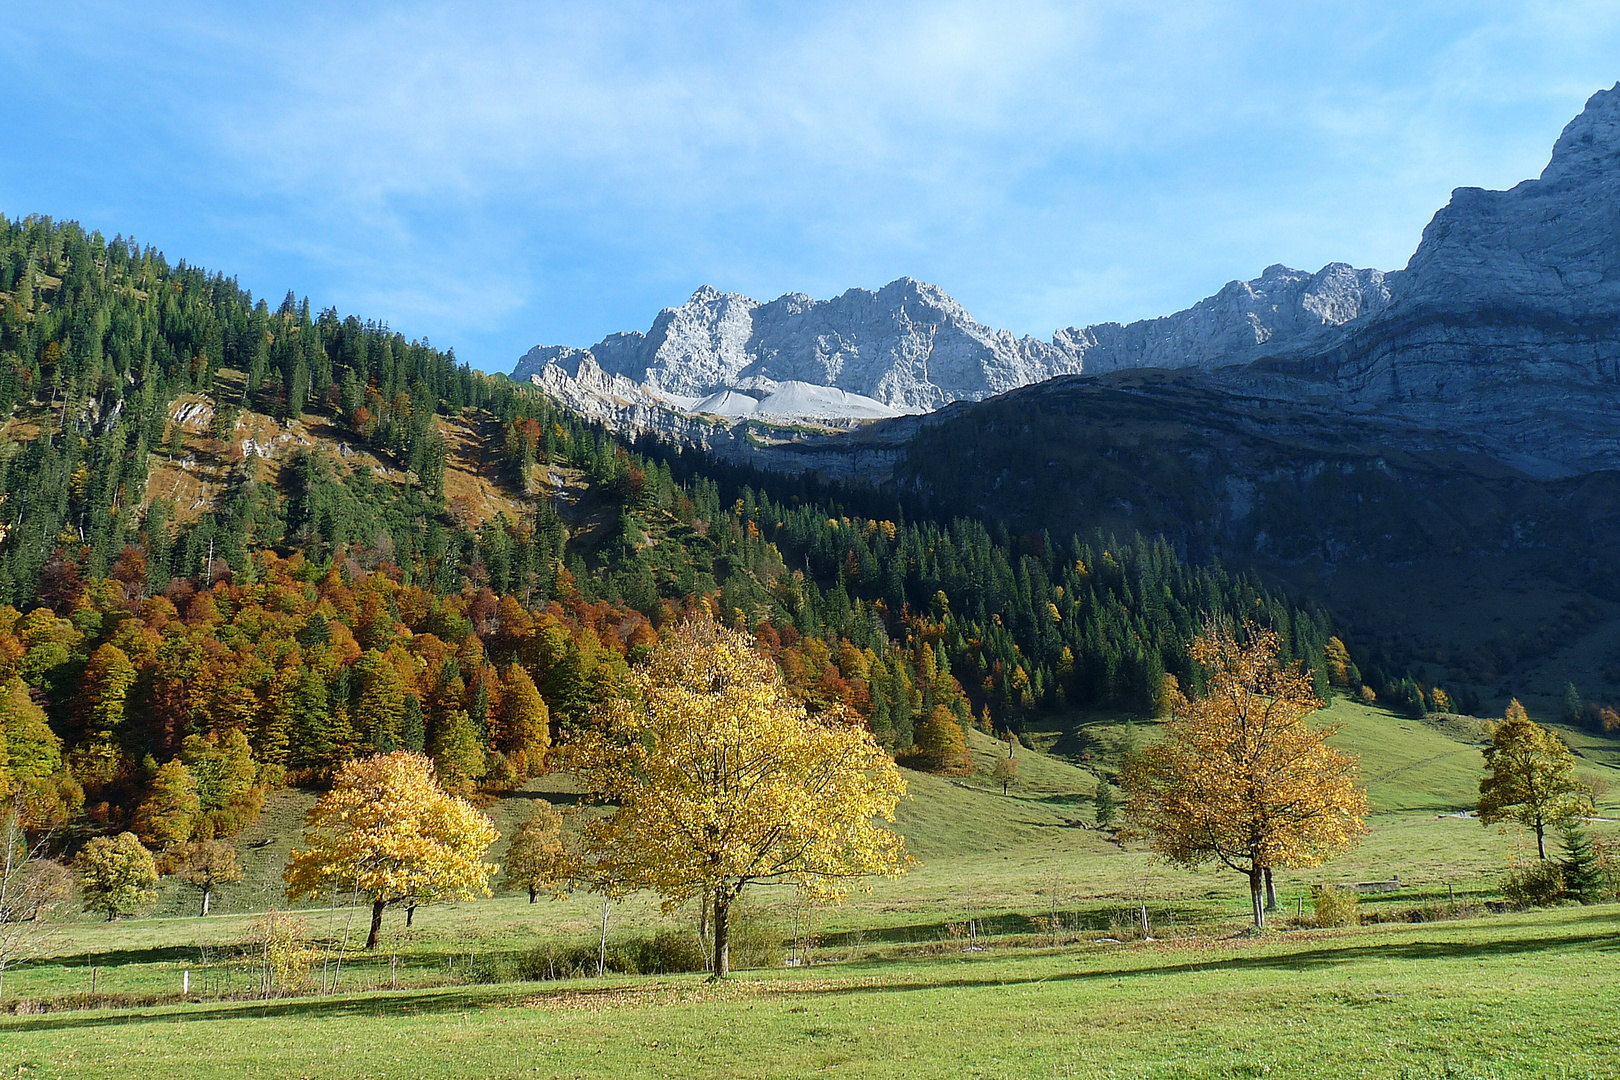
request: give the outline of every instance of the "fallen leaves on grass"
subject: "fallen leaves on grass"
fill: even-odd
[[[567,989],[530,996],[513,1003],[514,1007],[544,1009],[550,1011],[579,1011],[600,1012],[633,1007],[663,1007],[714,1001],[732,1001],[763,997],[826,993],[882,985],[884,980],[874,977],[844,979],[807,979],[784,983],[748,980],[697,983],[688,985],[655,984],[609,987],[599,989]]]

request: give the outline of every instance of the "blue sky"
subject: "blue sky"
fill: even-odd
[[[533,343],[586,345],[615,330],[639,329],[702,283],[767,299],[791,290],[824,296],[909,275],[940,284],[984,323],[1046,337],[1057,327],[1166,314],[1277,261],[1313,270],[1333,259],[1393,270],[1406,262],[1426,221],[1456,186],[1505,187],[1541,171],[1555,136],[1591,93],[1620,79],[1620,4],[1396,3],[842,3],[192,4],[71,3],[14,5],[0,25],[0,212],[72,218],[228,274],[273,302],[287,290],[432,340],[483,370],[506,370]]]

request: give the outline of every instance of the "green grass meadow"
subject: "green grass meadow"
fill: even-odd
[[[196,894],[167,883],[152,915],[106,923],[82,916],[56,926],[43,955],[6,971],[0,1020],[0,1076],[59,1077],[936,1077],[1620,1077],[1620,905],[1509,912],[1493,901],[1508,861],[1534,851],[1520,834],[1466,816],[1477,794],[1482,729],[1463,720],[1409,721],[1341,699],[1321,719],[1341,726],[1336,742],[1359,757],[1374,811],[1362,846],[1324,868],[1280,873],[1277,928],[1259,937],[1244,933],[1246,880],[1230,872],[1177,870],[1093,824],[1092,794],[1132,741],[1153,738],[1152,725],[1106,716],[1077,717],[1016,750],[1020,774],[1005,797],[988,772],[1007,745],[974,734],[975,775],[957,779],[915,774],[898,822],[919,865],[831,909],[803,910],[791,889],[754,889],[743,918],[761,930],[765,960],[719,987],[694,974],[502,982],[501,963],[545,942],[586,943],[597,933],[602,907],[592,894],[530,905],[525,894],[419,909],[409,930],[392,910],[376,955],[357,954],[366,913],[355,913],[335,993],[246,1000],[256,977],[242,950],[258,912],[281,901],[278,874],[313,795],[287,791],[238,839],[248,879],[217,896],[214,916],[195,917]],[[1398,891],[1362,897],[1367,926],[1323,931],[1308,925],[1310,886],[1400,879]],[[634,895],[612,908],[609,941],[693,927],[695,911],[663,912],[654,897]],[[330,984],[348,909],[300,909],[316,953],[311,981]],[[567,785],[541,783],[489,808],[506,833],[536,797],[570,800]],[[1598,782],[1616,772],[1609,746],[1582,747],[1581,770]],[[811,966],[784,966],[795,936],[813,944]],[[1620,843],[1620,822],[1597,821],[1597,834]],[[1154,941],[1137,940],[1144,906]],[[1606,794],[1598,817],[1620,818]]]
[[[1620,1075],[1615,1033],[1620,1022],[1620,909],[1607,905],[1455,922],[1280,935],[1269,941],[1198,939],[1135,945],[1079,944],[1052,950],[1000,948],[917,957],[878,957],[822,967],[745,973],[730,985],[710,988],[697,976],[511,985],[19,1017],[0,1028],[0,1051],[11,1075],[109,1077],[796,1077],[816,1075],[859,1077],[1604,1077]]]

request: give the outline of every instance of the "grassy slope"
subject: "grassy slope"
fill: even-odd
[[[1147,902],[1157,923],[1237,924],[1247,906],[1241,877],[1213,867],[1191,871],[1166,867],[1141,846],[1090,827],[1095,774],[1062,758],[1026,748],[1016,751],[1021,774],[1005,797],[988,773],[1005,744],[971,733],[975,775],[950,779],[907,772],[912,797],[901,805],[897,824],[918,864],[904,877],[879,880],[837,909],[817,913],[815,924],[824,935],[864,934],[869,940],[938,941],[949,923],[987,916],[1013,922],[1057,908],[1084,925],[1106,926],[1110,915]],[[1475,798],[1480,756],[1466,726],[1415,723],[1341,700],[1321,719],[1343,725],[1335,741],[1359,757],[1374,809],[1370,834],[1359,848],[1323,868],[1278,873],[1278,891],[1292,908],[1314,883],[1401,879],[1410,889],[1369,905],[1411,905],[1416,898],[1489,892],[1518,842],[1517,836],[1460,814]],[[234,950],[254,916],[279,899],[280,870],[313,795],[291,790],[274,796],[260,822],[238,838],[248,879],[223,891],[210,920],[193,919],[195,893],[165,882],[156,917],[105,925],[86,917],[65,925],[51,950],[58,960],[27,966],[7,976],[7,996],[52,994],[87,989],[89,968],[100,967],[98,989],[134,992],[171,991],[181,970]],[[399,912],[388,915],[386,948],[398,947],[416,979],[443,968],[453,955],[528,948],[538,937],[582,937],[592,933],[601,915],[598,899],[587,894],[536,904],[498,888],[495,899],[421,909],[407,934]],[[614,933],[691,925],[695,912],[662,913],[654,897],[639,894],[615,906]],[[550,779],[488,808],[507,835],[539,794],[567,802],[567,785]],[[1122,717],[1082,718],[1098,771],[1112,771],[1109,749],[1124,743]],[[793,893],[761,888],[747,902],[781,926],[792,925]],[[303,913],[317,934],[342,933],[343,919],[319,909]],[[376,981],[376,969],[363,963],[353,975],[361,985]],[[1144,723],[1137,738],[1152,738],[1153,726]],[[1074,743],[1071,730],[1055,741]]]
[[[215,393],[195,392],[182,395],[170,406],[170,418],[185,414],[179,456],[171,460],[166,447],[154,448],[144,500],[170,500],[180,521],[192,521],[208,510],[225,490],[231,473],[230,456],[250,440],[258,449],[259,479],[279,486],[282,471],[296,451],[319,448],[348,467],[365,469],[397,485],[412,481],[398,463],[372,452],[327,414],[315,410],[294,421],[282,421],[262,413],[244,409],[229,436],[216,443],[210,436],[216,403],[240,403],[246,376],[230,369],[220,369]],[[523,516],[529,501],[494,468],[486,444],[493,421],[486,413],[481,417],[437,417],[435,423],[449,447],[443,491],[449,512],[475,524],[503,512],[515,521]],[[18,438],[37,431],[39,418],[26,413],[11,421],[10,433]]]
[[[1610,905],[1460,922],[1295,935],[1259,942],[1196,939],[1137,946],[1080,945],[1052,951],[988,950],[755,974],[715,989],[692,977],[422,991],[241,1005],[199,1004],[118,1014],[70,1013],[0,1020],[0,1060],[20,1075],[51,1077],[414,1077],[428,1078],[581,1077],[1140,1077],[1351,1076],[1416,1078],[1609,1077],[1619,1075],[1611,1037],[1620,1021],[1620,995],[1587,992],[1612,980],[1620,908]]]
[[[958,780],[915,774],[898,823],[920,865],[818,919],[832,951],[850,958],[834,967],[749,973],[741,986],[711,991],[694,978],[424,989],[250,1006],[214,1003],[116,1013],[68,1013],[0,1020],[0,1064],[45,1076],[126,1076],[137,1056],[168,1077],[257,1075],[502,1077],[518,1075],[843,1076],[1147,1076],[1340,1075],[1502,1077],[1615,1075],[1607,1044],[1620,1003],[1581,989],[1609,976],[1620,913],[1614,906],[1325,934],[1297,933],[1258,942],[1224,939],[1240,920],[1243,882],[1229,872],[1172,870],[1088,823],[1095,773],[1034,749],[1019,749],[1020,777],[1004,797],[988,775],[1005,744],[971,735],[976,774]],[[1479,767],[1477,733],[1464,724],[1418,724],[1341,700],[1321,719],[1342,725],[1335,741],[1359,757],[1375,810],[1364,845],[1325,869],[1279,875],[1285,902],[1314,882],[1400,877],[1428,895],[1489,887],[1513,847],[1513,837],[1457,813],[1473,800]],[[286,791],[272,801],[263,820],[240,839],[251,874],[220,901],[227,914],[67,925],[51,960],[8,973],[7,997],[84,991],[95,966],[101,991],[174,993],[182,970],[193,969],[196,986],[246,978],[225,962],[251,917],[229,913],[273,898],[280,864],[312,795]],[[525,949],[540,936],[589,935],[601,911],[593,896],[535,905],[505,893],[492,900],[422,909],[409,935],[391,914],[386,949],[399,948],[411,982],[452,981],[469,954]],[[1109,913],[1146,901],[1167,944],[1103,947],[1081,944],[1052,951],[992,947],[974,955],[944,943],[949,923],[976,916],[1014,917],[1061,909],[1073,925],[1106,926]],[[615,932],[689,923],[692,912],[663,913],[644,895],[615,909]],[[1125,740],[1123,717],[1083,719],[1098,772]],[[522,817],[535,793],[568,798],[553,784],[490,807],[503,832]],[[342,985],[355,989],[387,981],[387,955],[351,965]],[[785,926],[791,896],[761,889],[751,904]],[[1073,730],[1054,733],[1056,746],[1077,741]],[[177,912],[193,902],[176,894],[165,902]],[[327,920],[314,911],[305,916],[322,933]]]

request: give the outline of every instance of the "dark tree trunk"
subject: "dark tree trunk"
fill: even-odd
[[[1544,836],[1544,826],[1538,823],[1535,829],[1538,843],[1538,852],[1541,860],[1547,860]]]
[[[1256,928],[1261,929],[1265,928],[1265,914],[1263,890],[1263,870],[1257,866],[1249,872],[1249,877],[1251,893],[1253,924]]]
[[[529,894],[529,902],[532,904],[536,903],[537,897],[537,889],[535,886],[531,885],[528,890]]]
[[[414,916],[414,912],[416,908],[416,904],[412,903],[406,907],[406,927],[410,928],[412,924]]]
[[[1274,912],[1278,910],[1278,905],[1274,888],[1272,870],[1268,866],[1264,872],[1265,894],[1265,911]]]
[[[713,913],[714,943],[714,958],[713,977],[717,979],[727,978],[730,972],[729,949],[729,899],[722,890],[715,894]]]
[[[366,950],[372,950],[377,946],[381,929],[383,913],[386,905],[384,901],[379,899],[373,901],[372,914],[369,933],[365,946]]]

